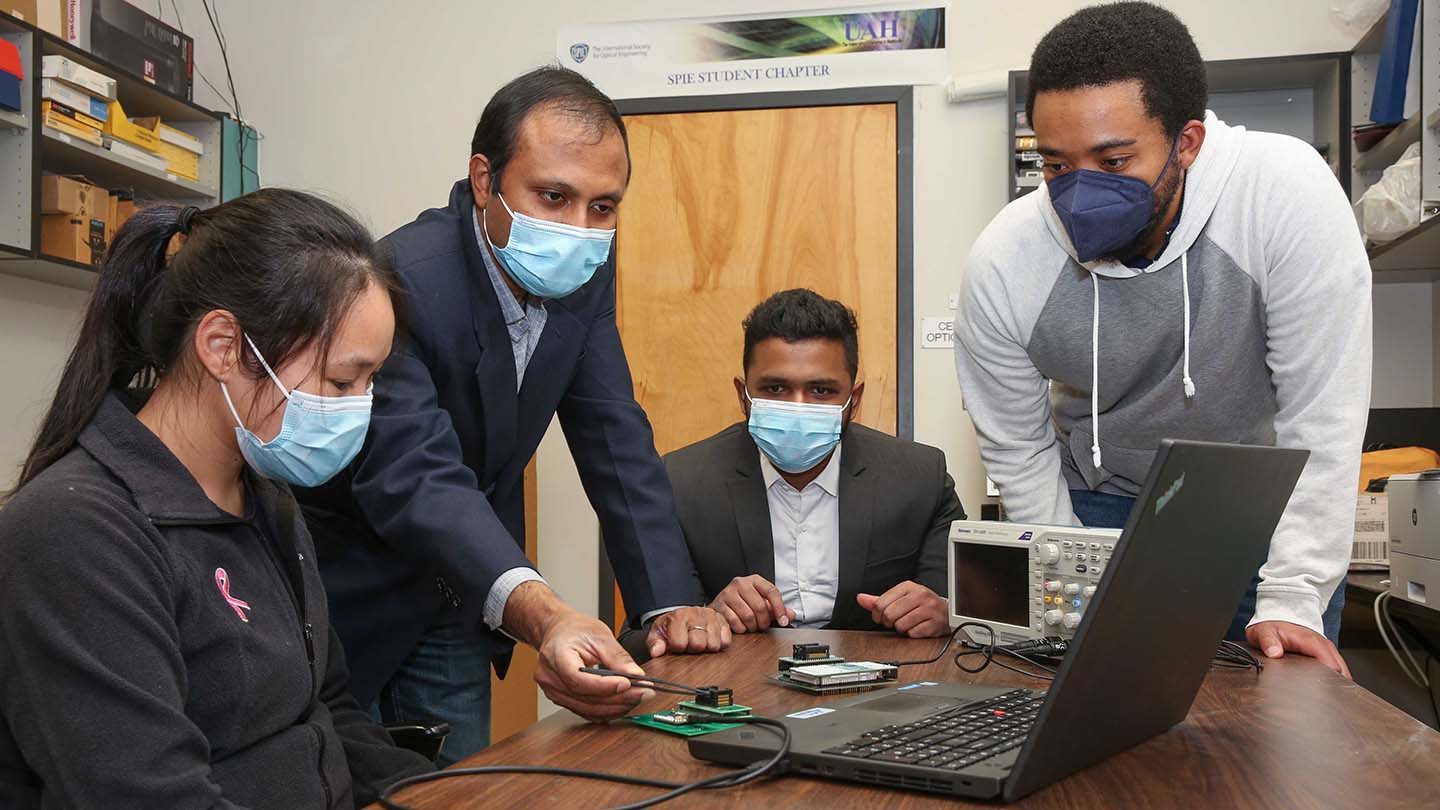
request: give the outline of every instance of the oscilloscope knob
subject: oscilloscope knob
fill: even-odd
[[[1062,584],[1059,580],[1051,580],[1044,583],[1044,592],[1054,594],[1060,592]]]
[[[1047,625],[1059,625],[1064,618],[1064,614],[1059,610],[1054,609],[1047,611],[1044,615],[1044,620]]]
[[[1064,615],[1063,620],[1063,626],[1067,629],[1075,629],[1081,621],[1081,614],[1072,612]]]
[[[1042,543],[1038,545],[1039,556],[1042,563],[1048,565],[1052,565],[1058,562],[1060,558],[1060,549],[1057,543]]]

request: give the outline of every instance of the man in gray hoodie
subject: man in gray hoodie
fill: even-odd
[[[1032,54],[1027,109],[1045,161],[1045,186],[1007,205],[975,242],[967,265],[956,332],[956,369],[987,469],[1014,521],[1122,527],[1164,437],[1309,448],[1311,457],[1229,633],[1275,658],[1289,651],[1312,656],[1348,676],[1335,645],[1351,544],[1360,450],[1368,411],[1371,373],[1371,269],[1342,186],[1313,147],[1293,138],[1226,125],[1208,110],[1204,63],[1187,29],[1172,13],[1146,3],[1130,2],[1085,8],[1055,26]]]

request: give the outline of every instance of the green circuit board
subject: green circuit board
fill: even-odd
[[[699,722],[692,720],[684,724],[679,725],[664,722],[654,719],[656,714],[670,716],[672,712],[659,712],[651,714],[636,715],[628,718],[631,723],[662,732],[687,737],[694,737],[734,728],[743,724],[723,722]]]

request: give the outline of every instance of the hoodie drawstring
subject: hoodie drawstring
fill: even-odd
[[[1093,271],[1090,275],[1094,292],[1092,314],[1092,456],[1094,468],[1098,470],[1102,465],[1102,455],[1099,442],[1098,407],[1099,351],[1099,292],[1098,277]]]
[[[1190,302],[1188,278],[1188,253],[1182,253],[1182,278],[1184,323],[1183,342],[1183,356],[1182,377],[1184,393],[1187,399],[1195,397],[1196,387],[1190,375]]]
[[[1099,323],[1100,303],[1098,275],[1091,271],[1090,276],[1094,292],[1092,307],[1092,383],[1091,392],[1092,442],[1092,459],[1095,470],[1101,469],[1103,459],[1099,441],[1099,415],[1098,398],[1100,353],[1099,346]],[[1196,395],[1196,386],[1190,375],[1190,340],[1191,310],[1188,279],[1188,253],[1182,253],[1181,263],[1183,312],[1183,345],[1182,378],[1184,393],[1188,400]]]

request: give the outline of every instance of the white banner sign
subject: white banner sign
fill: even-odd
[[[686,95],[810,90],[869,86],[943,83],[949,71],[945,50],[945,9],[940,1],[914,5],[901,2],[876,7],[778,15],[600,24],[561,28],[557,34],[556,57],[561,64],[583,73],[613,98],[639,98]]]

